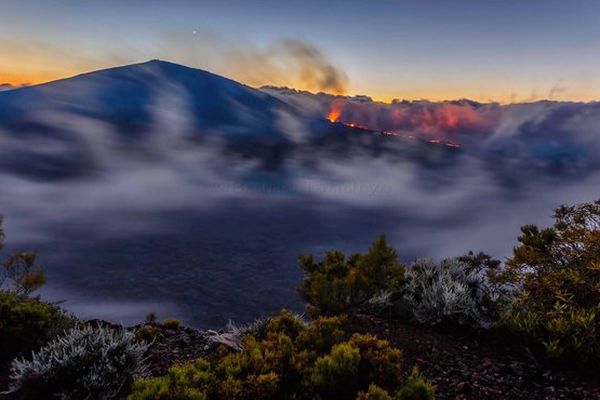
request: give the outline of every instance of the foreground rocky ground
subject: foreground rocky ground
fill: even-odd
[[[347,324],[347,330],[354,332],[369,332],[389,341],[404,351],[406,370],[407,374],[412,365],[417,365],[426,378],[436,386],[437,399],[521,399],[525,400],[542,399],[600,399],[600,371],[577,372],[551,371],[528,360],[523,349],[508,338],[499,335],[477,338],[472,335],[439,332],[423,327],[413,326],[399,321],[363,315],[358,315],[350,319]]]
[[[521,348],[503,337],[487,336],[478,339],[466,334],[441,332],[418,326],[414,326],[395,320],[364,315],[355,315],[347,321],[346,328],[349,334],[355,332],[372,333],[389,341],[403,350],[405,358],[405,372],[408,376],[413,364],[418,367],[429,381],[436,385],[437,399],[500,399],[505,400],[564,399],[591,400],[600,399],[600,373],[596,371],[581,372],[549,370],[529,361]],[[189,328],[180,327],[174,330],[161,328],[161,335],[152,347],[149,360],[151,374],[155,376],[164,374],[170,365],[190,361],[200,356],[210,354],[211,347],[205,334]]]
[[[488,335],[477,338],[471,334],[452,332],[442,332],[419,326],[415,326],[396,320],[366,315],[355,315],[347,320],[345,328],[349,335],[354,332],[375,334],[379,337],[387,340],[403,350],[405,359],[405,375],[409,374],[412,367],[416,365],[427,379],[436,386],[436,399],[448,399],[549,400],[554,399],[600,400],[600,371],[579,371],[549,370],[528,359],[523,349],[509,339],[500,335]],[[149,375],[158,376],[165,374],[171,365],[185,363],[210,354],[214,346],[210,344],[208,333],[185,327],[166,327],[160,324],[152,324],[157,333],[148,355]],[[5,369],[0,377],[0,391],[6,387],[8,381]]]

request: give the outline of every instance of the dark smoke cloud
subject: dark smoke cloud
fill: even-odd
[[[548,99],[552,100],[555,99],[556,96],[568,90],[567,89],[567,88],[561,86],[561,81],[559,81],[551,88],[548,94]]]
[[[277,42],[266,48],[259,48],[249,45],[243,47],[237,44],[228,48],[225,53],[223,64],[228,73],[237,79],[253,86],[260,86],[265,84],[282,85],[291,85],[309,90],[322,91],[337,93],[343,93],[347,91],[348,77],[342,70],[337,67],[315,46],[307,42],[296,39],[288,39]]]
[[[280,45],[281,51],[289,54],[292,59],[296,61],[299,67],[299,73],[300,81],[315,86],[320,90],[337,93],[341,93],[345,92],[348,79],[345,73],[334,66],[324,55],[321,51],[311,44],[298,40],[285,40]]]
[[[253,86],[260,86],[268,84],[280,86],[293,86],[312,91],[325,91],[335,93],[345,93],[348,83],[348,77],[343,70],[329,59],[323,51],[311,43],[304,40],[291,38],[276,41],[265,46],[259,46],[240,37],[230,37],[207,28],[196,28],[192,30],[178,31],[158,31],[149,36],[147,46],[134,47],[123,41],[111,43],[104,47],[93,42],[74,54],[72,48],[42,39],[24,41],[17,38],[0,42],[0,54],[15,54],[15,58],[10,60],[13,65],[26,65],[40,76],[49,76],[49,70],[58,78],[76,74],[86,70],[102,69],[111,66],[129,64],[158,58],[213,71]],[[5,90],[9,87],[0,86],[0,90]],[[0,61],[0,73],[4,66]],[[31,74],[36,79],[36,73]]]
[[[230,38],[208,29],[197,28],[191,32],[164,32],[158,37],[154,57],[171,60],[205,69],[217,71],[221,74],[255,87],[264,85],[291,86],[313,91],[324,91],[341,94],[346,92],[349,79],[345,72],[331,61],[323,51],[311,43],[304,40],[291,38],[279,40],[265,46],[258,46],[239,37]]]

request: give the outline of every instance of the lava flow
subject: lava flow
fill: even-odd
[[[411,134],[409,135],[402,134],[395,132],[382,131],[378,131],[365,127],[353,122],[342,122],[340,119],[342,112],[342,107],[338,106],[334,103],[326,117],[327,120],[333,123],[340,123],[346,126],[353,128],[358,128],[368,130],[388,136],[398,137],[405,139],[415,139],[418,138]],[[462,146],[460,144],[448,141],[444,141],[439,139],[423,139],[426,143],[434,145],[444,145],[450,148],[459,148]]]
[[[333,108],[332,109],[328,114],[326,118],[331,122],[338,122],[339,119],[341,114],[341,110]]]

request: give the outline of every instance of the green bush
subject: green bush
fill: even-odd
[[[133,334],[120,329],[86,326],[68,331],[62,336],[52,341],[33,354],[31,359],[16,359],[12,365],[12,385],[10,390],[22,399],[52,398],[76,400],[93,399],[113,399],[124,393],[128,392],[135,376],[144,373],[143,357],[147,349],[145,344],[136,342]]]
[[[308,349],[315,354],[324,354],[336,344],[342,342],[345,336],[344,332],[339,325],[344,321],[343,317],[338,316],[336,317],[321,317],[315,320],[309,325],[302,329],[297,336],[297,342],[299,347],[306,349]]]
[[[356,400],[393,400],[392,398],[386,390],[382,389],[376,385],[370,385],[367,392],[361,392],[357,395]]]
[[[36,264],[36,255],[32,253],[18,253],[12,255],[0,265],[0,368],[15,357],[35,350],[57,335],[73,327],[76,323],[75,317],[69,315],[57,306],[29,296],[31,292],[44,284],[45,280],[42,267]],[[0,250],[3,249],[5,236],[2,226],[2,219],[0,215]]]
[[[172,367],[167,375],[156,378],[143,378],[136,380],[129,400],[228,399],[244,400],[275,399],[354,399],[358,396],[372,396],[365,398],[382,399],[386,397],[372,397],[383,392],[393,395],[403,387],[401,370],[402,364],[402,353],[387,342],[368,335],[355,335],[345,342],[344,334],[340,327],[341,319],[337,317],[322,317],[307,325],[303,323],[291,313],[284,311],[280,315],[268,320],[258,336],[248,335],[243,337],[241,351],[233,352],[223,347],[206,359],[200,359],[190,364]]]
[[[217,379],[212,371],[212,365],[203,359],[199,359],[194,362],[189,364],[171,367],[167,375],[157,378],[150,378],[135,380],[133,388],[133,393],[127,398],[139,400],[208,400],[207,390]]]
[[[425,381],[416,368],[413,368],[412,373],[406,381],[404,386],[397,394],[395,400],[434,400],[434,388],[429,384],[425,382]]]
[[[296,314],[287,310],[284,310],[278,315],[267,319],[263,329],[259,330],[258,335],[259,340],[267,337],[269,333],[282,333],[294,339],[294,340],[302,333],[306,332],[307,328],[305,321]]]
[[[535,350],[552,359],[599,362],[600,358],[600,200],[592,203],[575,206],[564,206],[556,209],[554,227],[543,229],[530,225],[522,227],[522,234],[519,238],[520,245],[514,249],[513,257],[507,262],[506,269],[500,278],[515,285],[518,289],[518,296],[513,308],[504,318],[506,325],[527,337]]]
[[[12,292],[22,295],[28,295],[35,290],[43,286],[46,281],[42,266],[36,264],[37,255],[32,252],[23,252],[10,255],[1,265],[0,272],[0,290]],[[0,252],[4,246],[5,234],[2,225],[3,219],[0,214]]]
[[[367,387],[369,383],[375,382],[378,386],[387,389],[392,389],[397,387],[400,383],[399,378],[401,374],[403,361],[403,356],[402,351],[391,346],[387,341],[379,339],[371,335],[364,335],[354,334],[348,342],[353,347],[359,349],[361,357],[361,362],[359,366],[359,373],[354,379],[357,384],[362,387]]]
[[[351,388],[355,385],[351,381],[358,373],[359,364],[361,361],[361,355],[359,349],[345,342],[334,346],[329,354],[320,357],[315,361],[310,378],[310,383],[314,390],[326,395],[326,398],[347,398],[355,391]],[[348,382],[341,386],[340,382]]]
[[[226,326],[224,330],[215,331],[209,330],[205,332],[206,337],[209,343],[213,347],[224,346],[232,350],[238,351],[242,350],[243,342],[243,338],[249,335],[259,339],[264,339],[268,331],[277,330],[281,330],[294,337],[305,327],[306,323],[301,315],[293,313],[284,310],[279,316],[268,318],[260,318],[248,324],[238,325],[231,321]]]
[[[17,356],[26,354],[38,348],[54,337],[73,327],[76,323],[75,318],[67,314],[57,306],[42,301],[38,298],[31,298],[11,292],[0,291],[0,364],[4,364]]]
[[[134,332],[135,336],[138,340],[143,341],[150,343],[155,341],[158,337],[162,336],[162,332],[161,332],[160,328],[150,324],[146,324],[136,328]]]
[[[558,301],[550,311],[540,312],[516,309],[504,316],[503,322],[510,328],[528,337],[532,342],[534,349],[541,351],[551,360],[586,361],[598,361],[600,355],[598,351],[599,339],[597,335],[598,329],[598,316],[600,309],[592,310],[578,309],[568,302],[562,302]]]
[[[301,297],[308,302],[308,312],[313,315],[333,315],[346,313],[364,305],[371,299],[385,291],[398,287],[402,283],[404,269],[398,260],[396,251],[388,245],[385,236],[381,236],[370,248],[366,254],[354,254],[348,257],[339,251],[333,251],[327,252],[324,259],[316,262],[312,255],[304,255],[299,258],[300,266],[305,273],[303,284],[298,290]]]

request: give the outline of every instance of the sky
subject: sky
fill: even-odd
[[[208,70],[253,85],[283,85],[314,91],[321,90],[351,95],[365,94],[383,102],[396,98],[436,100],[466,98],[482,101],[523,102],[541,99],[592,101],[600,98],[600,2],[593,0],[452,0],[331,0],[264,0],[260,1],[242,0],[1,0],[0,5],[0,84],[20,85],[44,82],[102,68],[159,58]],[[330,75],[335,76],[336,85],[328,84]]]

